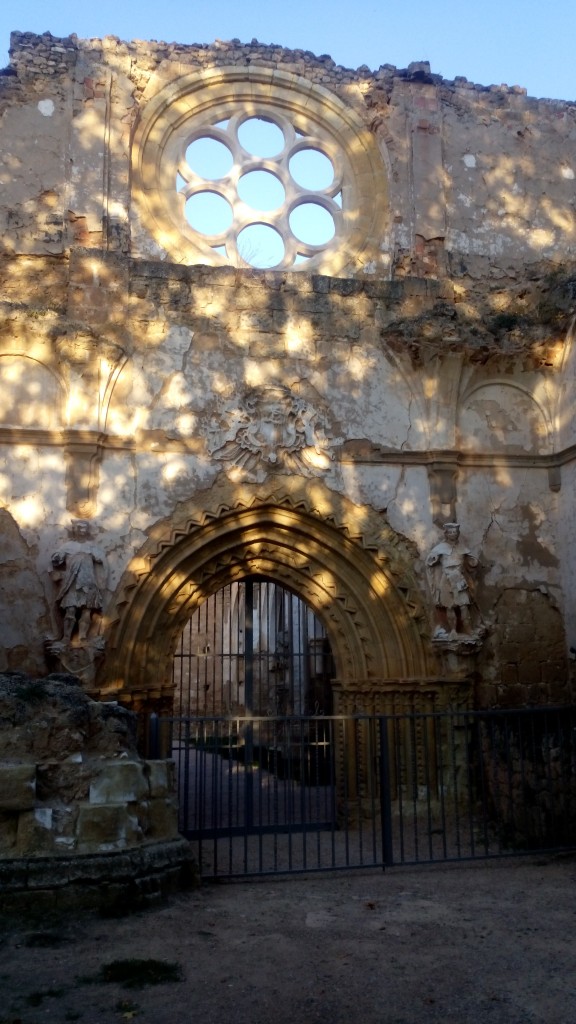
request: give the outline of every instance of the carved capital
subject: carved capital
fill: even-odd
[[[410,714],[416,712],[425,713],[448,710],[465,710],[472,707],[473,698],[472,685],[468,679],[447,679],[443,677],[380,679],[375,678],[359,679],[337,679],[332,682],[337,712],[343,714],[363,713],[370,714]]]

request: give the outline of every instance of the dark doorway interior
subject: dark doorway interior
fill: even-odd
[[[332,714],[332,701],[330,681],[334,674],[330,645],[322,623],[299,597],[273,580],[251,576],[241,581],[229,584],[209,597],[194,613],[182,632],[173,662],[174,712],[178,716],[237,715],[249,714],[271,716]]]

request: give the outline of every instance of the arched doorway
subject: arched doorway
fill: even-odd
[[[136,709],[171,709],[173,705],[173,657],[185,626],[200,605],[224,587],[250,577],[271,580],[303,600],[323,626],[330,643],[336,679],[370,698],[382,681],[426,679],[438,674],[426,640],[427,616],[412,569],[418,552],[371,509],[357,506],[318,483],[312,488],[304,481],[282,479],[271,494],[257,487],[212,489],[191,501],[169,520],[159,523],[124,575],[106,624],[107,652],[99,679],[101,697],[119,699]]]
[[[214,486],[157,525],[126,573],[107,622],[107,651],[100,694],[118,699],[138,711],[159,713],[161,719],[172,719],[172,752],[178,763],[181,807],[190,809],[184,833],[214,844],[213,857],[221,857],[220,830],[226,828],[226,857],[261,856],[263,836],[286,837],[289,847],[295,833],[334,836],[344,819],[348,831],[354,827],[360,861],[365,851],[363,822],[369,822],[374,847],[380,785],[377,766],[381,741],[368,719],[391,705],[399,694],[428,699],[436,667],[427,642],[427,617],[414,574],[416,547],[391,529],[383,515],[356,505],[317,482],[280,478],[274,485]],[[229,631],[244,629],[242,605],[253,603],[245,600],[248,586],[259,589],[259,625],[276,615],[276,625],[265,644],[265,683],[255,695],[259,706],[251,711],[237,673],[226,676],[230,683],[226,692],[222,658],[245,657],[237,640],[219,644],[219,680],[193,670],[194,687],[186,674],[184,715],[175,716],[175,654],[186,664],[191,643],[199,657],[209,655],[210,635],[226,611]],[[317,623],[312,635],[331,649],[330,674],[334,716],[317,714],[310,687],[290,692],[290,675],[272,663],[279,653],[277,642],[290,615],[305,614]],[[280,702],[308,704],[308,714],[274,714]],[[284,611],[288,601],[296,600],[297,613]],[[186,643],[181,639],[191,621],[196,621]],[[209,628],[201,617],[212,607]],[[311,838],[300,847],[305,861]]]

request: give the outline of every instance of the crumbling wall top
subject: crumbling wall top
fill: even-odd
[[[275,67],[305,75],[312,81],[334,87],[350,84],[391,86],[395,80],[431,84],[447,89],[487,95],[500,104],[504,97],[527,97],[527,90],[519,85],[472,83],[463,75],[451,80],[431,72],[428,61],[415,61],[402,69],[386,62],[375,70],[365,65],[353,69],[337,64],[328,53],[317,55],[307,50],[286,48],[277,43],[265,44],[254,38],[247,44],[236,38],[228,41],[217,39],[211,43],[184,44],[173,42],[132,40],[124,41],[112,35],[101,38],[79,39],[75,33],[65,37],[57,37],[48,32],[37,34],[30,32],[13,31],[10,40],[10,64],[0,75],[26,77],[31,75],[56,76],[69,69],[80,54],[92,57],[112,65],[127,61],[133,75],[138,78],[147,70],[150,74],[164,61],[182,62],[201,69],[233,64],[255,64],[265,67]],[[576,105],[572,100],[543,100],[547,104],[560,107]]]

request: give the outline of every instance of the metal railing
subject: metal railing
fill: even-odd
[[[152,718],[150,722],[150,754],[174,757],[177,766],[181,830],[195,845],[203,876],[222,877],[320,871],[477,859],[576,848],[576,707],[504,711],[336,716]]]

